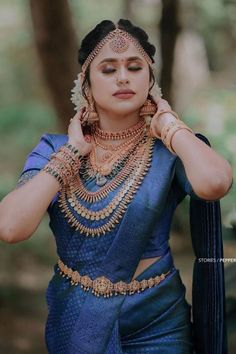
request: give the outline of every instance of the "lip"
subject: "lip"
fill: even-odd
[[[133,97],[134,94],[135,96],[135,92],[129,89],[122,89],[117,91],[112,95],[118,98],[127,99]]]

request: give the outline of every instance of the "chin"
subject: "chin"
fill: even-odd
[[[118,109],[113,109],[109,111],[116,115],[127,115],[132,114],[140,110],[138,109],[140,108],[131,108],[126,107]]]
[[[139,111],[142,106],[142,103],[141,106],[139,102],[139,104],[136,103],[135,105],[133,102],[123,101],[118,104],[115,104],[109,107],[107,107],[107,111],[109,111],[113,113],[114,114],[120,115],[122,114],[126,115],[131,114],[135,112]]]

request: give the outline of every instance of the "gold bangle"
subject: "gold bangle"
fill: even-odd
[[[166,125],[162,128],[161,135],[161,140],[164,142],[167,136],[170,129],[180,123],[176,121],[171,121],[170,123],[164,124]]]
[[[60,184],[61,188],[62,188],[69,183],[69,182],[77,172],[78,166],[80,166],[80,160],[76,157],[79,150],[73,149],[73,153],[71,150],[71,146],[67,147],[66,146],[62,146],[57,152],[52,154],[49,162],[44,166],[43,170],[48,173],[55,177]]]
[[[176,153],[172,147],[171,143],[173,136],[178,130],[182,129],[186,129],[193,133],[192,129],[187,126],[184,122],[181,121],[177,123],[173,125],[173,123],[170,127],[166,135],[163,140],[163,142],[170,151],[174,154],[176,154]]]
[[[65,143],[63,147],[65,147],[77,158],[81,157],[82,155],[78,148],[68,143]]]
[[[168,113],[172,113],[170,114],[174,115],[175,118],[180,121],[180,119],[178,115],[175,111],[171,110],[160,110],[162,111],[157,111],[154,116],[155,119],[158,119],[161,114]],[[162,140],[162,137],[161,139],[163,129],[167,126],[166,125],[162,128],[161,135],[160,135],[155,132],[155,134],[152,129],[152,131],[153,135],[157,136],[155,137]],[[168,122],[167,125],[168,127]]]
[[[180,120],[179,116],[178,115],[175,111],[171,110],[162,110],[158,111],[158,109],[154,116],[156,120],[157,119],[158,119],[160,115],[166,113],[170,113],[175,116],[176,119]]]
[[[175,154],[176,154],[176,153],[173,148],[172,145],[172,140],[175,133],[179,130],[184,129],[189,131],[193,134],[194,134],[193,130],[191,128],[187,127],[180,127],[174,131],[170,138],[169,146],[169,150]]]

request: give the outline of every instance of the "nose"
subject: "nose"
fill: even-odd
[[[117,78],[116,82],[118,86],[123,85],[125,85],[129,83],[129,81],[130,80],[126,79]]]
[[[129,83],[129,79],[127,75],[127,72],[125,68],[120,68],[120,69],[117,75],[116,82],[118,86],[123,85],[127,85]]]

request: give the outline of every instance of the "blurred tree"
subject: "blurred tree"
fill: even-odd
[[[39,56],[42,66],[43,73],[51,94],[54,106],[56,110],[59,121],[59,129],[65,132],[67,128],[70,117],[74,115],[73,110],[72,103],[70,103],[70,92],[72,88],[71,84],[75,78],[78,71],[78,65],[76,62],[78,43],[75,32],[73,28],[69,6],[67,1],[63,0],[52,1],[44,0],[39,1],[35,0],[30,0],[30,4],[36,44]]]
[[[123,0],[123,17],[127,19],[132,20],[132,4],[133,0]]]
[[[171,92],[172,80],[172,74],[174,62],[174,51],[177,38],[179,31],[180,33],[181,26],[179,20],[179,13],[180,7],[179,0],[171,1],[173,0],[162,0],[162,14],[160,22],[160,40],[162,60],[162,67],[160,81],[160,85],[162,89],[163,96],[173,105],[173,101]]]

